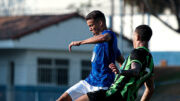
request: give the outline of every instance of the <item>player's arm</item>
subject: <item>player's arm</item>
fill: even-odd
[[[85,40],[79,41],[74,41],[69,44],[69,51],[71,51],[71,47],[74,46],[79,46],[85,44],[93,44],[105,42],[111,40],[111,35],[108,33],[104,34],[102,34],[95,36],[94,36]]]
[[[118,48],[116,55],[117,57],[116,58],[117,63],[118,61],[119,67],[121,67],[124,61],[124,58],[121,54],[119,49]],[[109,66],[109,69],[110,67],[112,71],[116,74],[120,73],[119,72],[119,70],[112,62]]]
[[[142,66],[142,64],[145,60],[145,56],[146,57],[140,50],[134,49],[131,53],[130,57],[129,57],[132,61],[131,65],[130,63],[131,67],[129,70],[120,70],[120,74],[125,76],[128,77],[139,77]]]
[[[82,44],[94,44],[99,43],[106,42],[111,40],[111,35],[108,33],[104,34],[102,34],[95,36],[94,36],[85,40],[83,40],[80,42],[80,46]]]
[[[120,68],[121,67],[124,61],[124,58],[121,54],[119,50],[118,50],[116,60],[118,63]]]
[[[136,62],[132,62],[131,65],[131,69],[129,70],[120,70],[120,74],[128,77],[138,77],[140,73],[141,68],[141,64],[140,64]]]
[[[154,77],[149,78],[144,84],[145,86],[145,90],[142,97],[141,96],[141,101],[149,101],[153,94],[154,90]]]
[[[123,75],[129,77],[138,77],[140,73],[141,66],[142,65],[136,62],[132,62],[131,65],[131,69],[129,70],[121,70],[119,71],[116,66],[115,64],[111,63],[109,66],[112,70],[114,72],[117,74]]]

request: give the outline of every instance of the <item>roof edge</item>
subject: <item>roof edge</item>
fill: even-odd
[[[78,13],[77,12],[73,12],[75,13],[65,14],[65,16],[60,19],[55,20],[49,23],[43,25],[35,28],[33,29],[28,30],[17,34],[17,35],[10,37],[10,39],[15,40],[20,38],[24,36],[34,32],[37,31],[42,30],[40,29],[46,28],[52,25],[57,24],[59,23],[67,20],[74,17],[79,17],[83,19],[84,19],[84,17]],[[9,38],[4,38],[4,40],[8,39]]]

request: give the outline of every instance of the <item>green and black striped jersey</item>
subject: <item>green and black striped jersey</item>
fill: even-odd
[[[114,82],[108,90],[107,89],[106,95],[107,97],[110,96],[116,92],[120,92],[121,96],[122,94],[123,99],[126,99],[126,101],[133,101],[135,100],[137,96],[138,90],[144,83],[145,81],[153,75],[154,69],[154,65],[152,56],[148,49],[144,47],[140,47],[138,48],[133,50],[129,56],[127,58],[123,64],[120,68],[120,69],[127,70],[131,69],[131,64],[132,62],[136,62],[140,64],[141,64],[140,76],[136,77],[128,77],[121,75],[117,74]]]

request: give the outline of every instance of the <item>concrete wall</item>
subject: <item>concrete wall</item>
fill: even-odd
[[[9,76],[8,78],[9,72],[10,62],[14,62],[15,63],[15,67],[18,67],[13,71],[15,71],[15,75],[18,75],[14,77],[15,83],[16,84],[17,84],[21,82],[24,82],[22,78],[22,80],[18,77],[26,77],[25,73],[24,75],[25,71],[25,68],[23,68],[25,65],[24,66],[25,60],[24,61],[25,55],[25,51],[23,50],[12,50],[14,51],[8,50],[0,50],[0,71],[1,69],[0,73],[1,77],[0,75],[0,80],[1,80],[0,84],[4,84],[6,85],[8,84]],[[17,82],[15,81],[19,81],[20,82]]]
[[[37,66],[38,68],[37,59],[40,58],[61,59],[68,59],[70,63],[68,71],[69,78],[68,82],[69,86],[72,85],[77,82],[81,79],[81,61],[84,60],[91,60],[91,52],[83,52],[75,51],[70,53],[67,51],[59,51],[43,50],[45,51],[39,50],[27,50],[29,51],[21,50],[14,50],[10,51],[10,50],[4,52],[3,53],[1,49],[0,60],[0,80],[1,80],[0,84],[6,85],[8,82],[8,73],[9,63],[12,61],[14,61],[15,65],[15,75],[14,79],[15,81],[15,85],[38,85],[37,80]]]
[[[37,80],[37,75],[35,76],[31,75],[33,72],[33,74],[37,74],[37,65],[38,67],[37,60],[38,58],[42,58],[59,59],[68,59],[70,64],[69,63],[68,73],[69,71],[68,75],[69,79],[68,82],[69,86],[70,86],[78,82],[81,78],[81,61],[84,60],[91,60],[91,52],[81,52],[77,51],[69,53],[68,51],[56,51],[44,50],[46,51],[38,50],[29,50],[27,53],[28,61],[32,61],[29,63],[33,64],[33,68],[31,67],[32,68],[27,68],[28,70],[28,78],[29,78],[27,82],[27,84],[34,85],[38,85]],[[33,80],[32,78],[33,76]],[[34,81],[31,81],[32,80]]]

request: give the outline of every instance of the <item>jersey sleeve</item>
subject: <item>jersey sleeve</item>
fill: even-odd
[[[143,64],[143,67],[147,73],[146,76],[143,77],[147,78],[154,75],[153,72],[154,74],[154,66],[153,62],[152,57],[149,59],[149,56],[147,60],[147,54],[141,50],[137,49],[134,49],[131,54],[130,59],[135,62],[140,63],[142,66]],[[145,64],[149,63],[148,64],[148,65]],[[148,62],[146,61],[149,60]]]
[[[102,32],[102,35],[107,34],[109,34],[111,37],[111,41],[114,40],[113,36],[113,32],[108,30],[106,30]]]
[[[103,36],[105,34],[110,34],[110,35],[114,32],[107,30],[106,30],[102,32]]]

